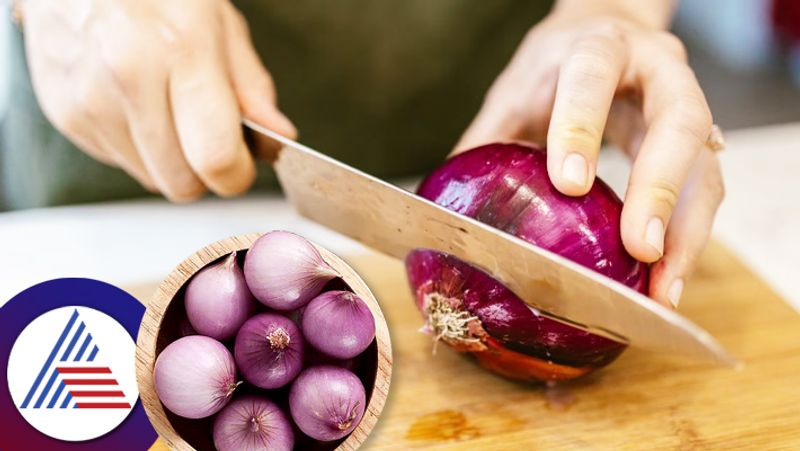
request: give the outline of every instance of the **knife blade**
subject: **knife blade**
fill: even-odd
[[[386,254],[402,259],[413,249],[425,248],[447,253],[479,267],[504,284],[529,305],[556,319],[640,348],[680,355],[730,366],[738,366],[737,360],[709,333],[682,316],[624,285],[569,260],[504,232],[452,211],[349,166],[245,119],[243,125],[283,146],[273,156],[272,163],[288,201],[304,216]]]

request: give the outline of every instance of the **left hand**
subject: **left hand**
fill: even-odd
[[[622,239],[627,251],[640,261],[653,263],[649,294],[663,304],[677,306],[684,284],[708,239],[715,214],[724,194],[719,162],[706,143],[712,128],[712,117],[704,95],[687,60],[686,51],[678,38],[654,25],[619,13],[558,9],[528,33],[512,60],[490,89],[480,111],[456,147],[456,151],[499,140],[524,140],[547,143],[549,176],[556,189],[565,194],[575,196],[586,194],[594,181],[597,159],[604,134],[631,157],[633,164],[621,220]]]

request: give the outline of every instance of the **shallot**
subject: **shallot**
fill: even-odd
[[[285,415],[277,405],[265,397],[254,395],[247,395],[231,402],[216,417],[213,426],[213,440],[217,451],[291,451],[294,445],[294,435],[291,424]]]
[[[194,335],[181,338],[168,345],[159,355],[156,361],[154,371],[154,384],[159,398],[167,409],[180,416],[193,419],[202,418],[215,414],[229,402],[235,390],[241,382],[237,382],[234,358],[224,345],[213,339],[202,335]]]
[[[225,340],[234,336],[244,322],[253,312],[255,308],[255,301],[246,284],[243,274],[236,261],[237,252],[232,252],[223,261],[204,268],[189,281],[185,295],[185,303],[187,315],[191,325],[197,333],[221,340]]]
[[[310,437],[323,441],[337,440],[351,433],[359,423],[366,407],[366,397],[363,385],[357,376],[345,369],[334,366],[324,365],[307,368],[299,375],[292,385],[289,395],[289,406],[292,418],[301,431]]]
[[[335,358],[343,360],[353,358],[365,350],[375,338],[375,325],[373,315],[363,300],[353,293],[348,291],[328,291],[314,298],[306,307],[303,313],[301,322],[303,334],[309,344],[320,351]]]
[[[305,239],[293,233],[282,231],[274,231],[266,234],[258,239],[247,253],[244,266],[244,272],[247,284],[256,298],[266,306],[276,310],[286,311],[296,309],[305,305],[320,292],[327,282],[334,278],[338,277],[338,273],[324,261],[315,247]]]
[[[247,320],[240,330],[236,337],[234,349],[235,361],[246,381],[260,388],[271,389],[282,387],[292,381],[302,369],[305,344],[299,329],[293,321],[281,315],[270,313],[261,313]]]

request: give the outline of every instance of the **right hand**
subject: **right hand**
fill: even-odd
[[[208,189],[221,196],[232,196],[247,190],[255,178],[255,164],[243,138],[240,120],[243,116],[288,137],[296,137],[295,127],[277,108],[273,81],[253,48],[245,19],[228,0],[26,0],[23,13],[27,56],[34,90],[44,113],[57,129],[93,158],[123,169],[151,191],[159,191],[172,201],[188,201],[198,198]]]

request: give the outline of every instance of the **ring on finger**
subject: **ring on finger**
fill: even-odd
[[[706,144],[711,150],[715,152],[723,150],[726,146],[726,142],[721,128],[717,124],[713,124],[710,131],[709,135],[706,141]]]

